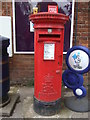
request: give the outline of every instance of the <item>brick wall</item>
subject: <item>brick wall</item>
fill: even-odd
[[[34,55],[14,55],[13,58],[10,58],[10,76],[11,84],[25,85],[30,84],[30,80],[31,81],[31,83],[34,78]]]
[[[17,55],[15,53],[11,59],[10,57],[10,78],[11,84],[21,85],[25,85],[30,83],[34,78],[34,55],[19,55],[21,54]],[[88,32],[88,10],[89,6],[88,3],[84,2],[86,3],[78,3],[78,11],[77,28],[77,35],[76,39],[77,41],[75,41],[75,37],[76,27],[76,3],[75,6],[74,25],[74,29],[73,40],[73,45],[75,45],[75,42],[76,42],[76,45],[83,45],[87,47],[88,47],[89,43]],[[0,15],[8,15],[12,17],[13,19],[12,10],[12,3],[7,3],[3,2],[2,4],[0,1]],[[89,75],[87,74],[85,74],[84,77],[85,80],[84,84],[87,85],[88,83],[88,79]],[[65,56],[64,54],[63,65],[63,69],[64,71],[67,67],[66,66],[65,60]],[[2,11],[1,9],[2,7]]]
[[[89,15],[89,12],[88,14],[89,9],[89,5],[88,2],[82,2],[78,3],[78,10],[77,25],[77,38],[76,36],[77,41],[77,45],[82,45],[88,47],[89,47],[89,42],[88,33],[88,29],[89,23],[88,25],[89,17],[88,19]],[[84,84],[87,85],[88,83],[88,73],[84,74]],[[74,24],[74,38],[75,38],[75,30],[76,24]],[[76,16],[75,14],[75,19],[74,23],[76,22]],[[76,15],[76,11],[75,9],[75,13]]]

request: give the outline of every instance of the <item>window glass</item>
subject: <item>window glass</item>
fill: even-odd
[[[69,0],[64,0],[66,2],[58,2],[58,0],[38,0],[36,1],[38,2],[34,2],[37,0],[31,0],[27,0],[27,2],[17,2],[13,3],[15,4],[15,31],[16,37],[15,35],[16,51],[14,52],[34,52],[34,32],[30,32],[30,24],[31,26],[29,19],[29,15],[33,13],[33,7],[37,6],[38,8],[38,12],[47,12],[48,10],[48,5],[58,5],[58,12],[60,13],[67,14],[65,15],[69,16],[69,20],[66,24],[65,26],[64,43],[64,52],[68,52],[66,51],[70,48],[71,34],[71,25],[73,25],[72,22],[72,2],[67,1]],[[59,0],[59,1],[63,1],[61,0]],[[45,1],[47,2],[42,2]]]

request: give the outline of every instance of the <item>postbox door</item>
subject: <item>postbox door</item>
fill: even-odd
[[[38,98],[40,100],[50,102],[48,101],[53,101],[60,98],[61,96],[61,88],[62,72],[62,62],[63,56],[62,58],[63,54],[63,30],[61,31],[62,30],[56,31],[56,30],[51,34],[47,34],[49,33],[44,31],[44,35],[42,31],[37,32],[36,34],[36,38],[38,38],[38,40],[36,40],[35,49],[35,51],[37,51],[35,55],[35,93],[34,93],[37,99]]]

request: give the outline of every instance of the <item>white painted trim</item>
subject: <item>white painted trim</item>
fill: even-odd
[[[34,52],[16,52],[16,43],[15,30],[15,4],[14,0],[12,0],[13,4],[13,36],[14,42],[13,43],[14,49],[14,53],[17,54],[34,54]],[[73,33],[74,19],[74,10],[75,0],[71,0],[73,1],[72,8],[72,18],[71,22],[72,20],[71,25],[71,29],[70,42],[70,49],[72,47],[73,37]],[[63,52],[63,54],[67,54],[67,52]]]
[[[71,25],[71,29],[70,42],[70,49],[72,47],[73,37],[73,32],[74,20],[74,12],[75,0],[71,0],[73,1],[72,8],[72,18],[71,22],[72,20]]]
[[[16,54],[34,54],[34,52],[13,52]]]
[[[13,4],[12,3],[13,9],[13,41],[14,53],[16,52],[16,39],[15,35],[16,37],[15,25],[15,4],[14,0],[12,0]]]

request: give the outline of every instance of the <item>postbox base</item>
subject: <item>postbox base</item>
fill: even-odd
[[[53,102],[44,102],[37,100],[34,96],[34,108],[35,112],[41,115],[48,116],[56,114],[61,111],[60,110],[61,99],[59,99]]]

